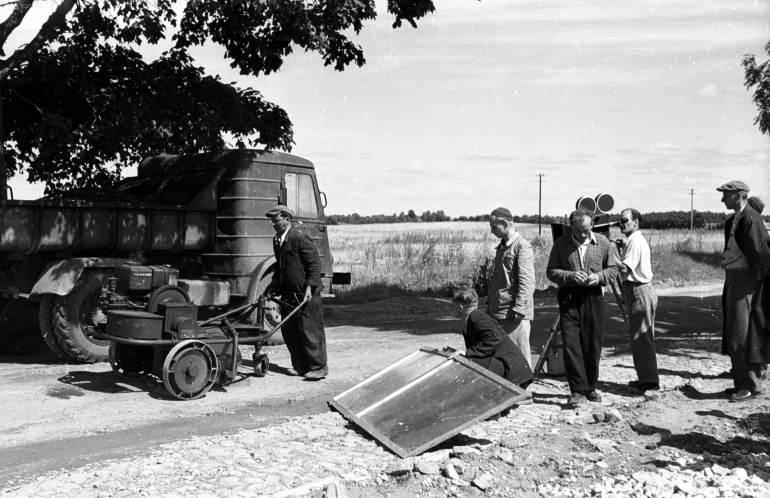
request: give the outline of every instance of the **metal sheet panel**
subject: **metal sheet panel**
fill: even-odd
[[[473,363],[453,350],[444,351],[422,348],[382,370],[332,399],[329,404],[347,418],[362,428],[392,451],[403,458],[416,455],[432,447],[476,423],[502,411],[525,397],[525,390]]]

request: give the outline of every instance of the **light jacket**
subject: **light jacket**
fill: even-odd
[[[509,245],[505,245],[504,240],[497,246],[492,278],[489,285],[488,308],[489,314],[498,320],[513,318],[514,313],[521,313],[525,319],[530,320],[534,319],[534,297],[535,283],[534,254],[531,244],[519,234],[515,233]]]

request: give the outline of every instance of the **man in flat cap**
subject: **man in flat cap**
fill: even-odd
[[[768,243],[768,235],[760,215],[747,202],[749,186],[741,181],[731,181],[720,186],[716,190],[722,192],[722,201],[727,208],[734,211],[725,221],[725,247],[723,253],[723,264],[725,268],[725,281],[722,298],[723,314],[723,353],[730,355],[734,388],[728,390],[732,402],[744,401],[762,392],[761,379],[770,358],[770,345],[767,315],[762,311],[763,292],[770,292],[770,271]]]
[[[271,287],[289,306],[283,307],[282,312],[284,317],[303,300],[307,300],[302,309],[283,324],[282,333],[291,357],[292,368],[287,371],[290,375],[302,375],[308,380],[319,380],[325,378],[328,374],[325,333],[323,319],[321,292],[320,259],[316,245],[306,234],[291,225],[293,213],[287,206],[279,205],[265,213],[271,221],[276,234],[273,244],[273,248],[278,268],[273,275]]]
[[[489,222],[491,232],[501,240],[496,249],[492,275],[488,291],[488,314],[495,318],[511,340],[521,352],[531,369],[530,333],[532,320],[534,316],[534,295],[535,285],[534,254],[531,244],[515,230],[511,212],[507,208],[499,207],[491,212]]]

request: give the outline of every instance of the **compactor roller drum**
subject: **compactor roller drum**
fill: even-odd
[[[164,362],[162,372],[162,378],[167,391],[176,398],[186,400],[197,399],[204,396],[219,379],[220,373],[218,360],[216,355],[210,346],[200,340],[186,340],[175,345],[167,355]]]

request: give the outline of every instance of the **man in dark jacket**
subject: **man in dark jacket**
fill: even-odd
[[[271,288],[288,306],[282,306],[282,313],[284,317],[305,300],[307,301],[298,312],[283,324],[282,333],[291,357],[292,368],[287,371],[291,375],[302,375],[308,380],[319,380],[325,378],[328,374],[325,334],[323,319],[321,293],[320,260],[317,248],[314,243],[307,235],[291,225],[293,213],[287,206],[279,205],[267,212],[266,216],[271,219],[276,234],[273,245],[277,266],[272,278]]]
[[[767,309],[763,309],[763,294],[768,292],[770,267],[768,245],[768,235],[761,217],[747,202],[749,188],[743,181],[731,181],[717,188],[722,194],[722,203],[734,212],[725,222],[725,248],[723,254],[723,264],[725,268],[725,282],[722,299],[723,311],[723,353],[728,354],[731,360],[734,388],[729,390],[731,402],[743,401],[762,392],[761,380],[770,356],[770,344],[768,328]]]
[[[524,357],[495,319],[478,309],[478,295],[471,289],[464,289],[457,292],[453,297],[453,301],[462,320],[462,329],[466,349],[465,356],[472,361],[513,383],[525,388],[533,379],[532,371]],[[532,400],[530,394],[527,400]]]
[[[555,241],[550,254],[547,269],[547,278],[559,285],[558,298],[565,363],[571,394],[568,404],[574,407],[587,401],[600,402],[602,398],[596,389],[599,373],[599,365],[604,334],[605,306],[603,295],[603,286],[609,285],[617,276],[620,263],[616,247],[604,236],[593,232],[593,214],[582,209],[570,214],[570,232]]]

